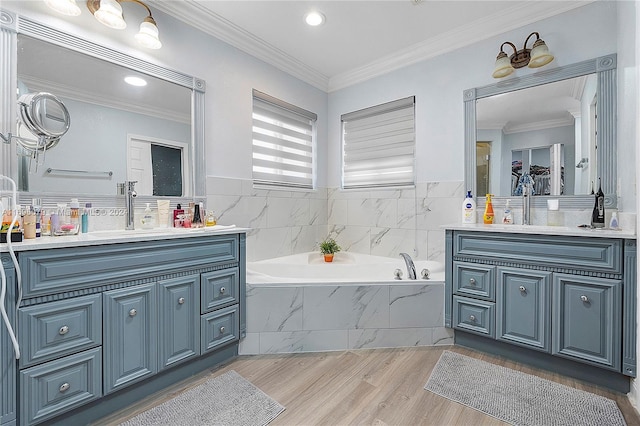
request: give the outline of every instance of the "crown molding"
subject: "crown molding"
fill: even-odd
[[[506,8],[497,15],[479,20],[463,28],[459,28],[413,45],[365,65],[332,77],[328,77],[281,50],[268,43],[204,7],[195,0],[169,1],[148,0],[154,7],[267,63],[325,92],[332,92],[443,54],[504,33],[544,19],[594,2],[596,0],[582,0],[566,2],[544,1],[529,1]]]

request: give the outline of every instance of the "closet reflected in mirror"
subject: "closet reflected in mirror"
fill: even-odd
[[[596,73],[581,76],[477,99],[476,104],[476,191],[480,196],[489,193],[499,196],[516,196],[521,194],[518,184],[522,182],[523,173],[529,173],[534,183],[534,195],[587,195],[590,191],[592,182],[597,179],[596,141],[595,134],[596,124],[597,82]]]

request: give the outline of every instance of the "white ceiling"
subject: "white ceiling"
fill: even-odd
[[[151,6],[180,19],[321,89],[331,91],[464,46],[592,2],[588,1],[543,1],[425,0],[345,1],[341,0],[325,1],[302,0],[296,1],[260,0],[256,1],[196,0],[169,1],[161,0],[147,0]],[[327,18],[325,24],[319,27],[310,27],[304,23],[303,16],[310,10],[320,10]]]

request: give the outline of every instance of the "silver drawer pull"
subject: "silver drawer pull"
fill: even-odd
[[[65,382],[60,386],[59,391],[60,392],[62,393],[67,391],[70,387],[70,384]]]
[[[185,299],[184,297],[180,297],[178,300],[178,304],[180,304],[181,305],[185,303]]]
[[[589,302],[589,298],[587,296],[583,295],[580,296],[581,301],[587,303],[585,302]]]
[[[521,292],[526,292],[526,288],[523,286],[519,286],[520,293]]]
[[[64,335],[68,333],[69,331],[69,327],[65,325],[66,326],[62,326],[59,330],[59,334],[61,335]]]
[[[471,322],[475,322],[476,321],[476,317],[474,315],[470,315],[469,318],[469,319]]]
[[[129,312],[129,316],[132,317],[136,316],[137,314],[137,310],[135,309],[131,309]]]
[[[221,287],[219,291],[221,293],[219,294],[224,294],[226,292],[226,288],[225,287]]]
[[[226,327],[222,326],[220,328],[220,333],[224,334],[225,332],[225,328]]]
[[[474,278],[470,278],[469,280],[469,284],[471,285],[475,285],[476,284],[476,280]]]

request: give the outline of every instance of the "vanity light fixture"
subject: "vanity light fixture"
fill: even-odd
[[[76,0],[45,0],[45,4],[52,9],[62,14],[69,16],[77,16],[81,14],[81,10],[77,4],[76,5]]]
[[[111,28],[118,29],[122,29],[126,28],[126,23],[123,16],[121,3],[128,2],[139,4],[147,10],[148,15],[140,25],[139,32],[135,35],[135,39],[143,46],[152,49],[158,49],[162,47],[157,26],[150,9],[146,4],[139,0],[87,0],[87,6],[89,10],[99,22]]]
[[[532,32],[525,40],[524,46],[521,50],[517,50],[514,44],[510,42],[505,42],[501,45],[499,54],[497,56],[494,69],[492,76],[495,78],[503,78],[513,73],[515,69],[524,67],[535,68],[541,67],[551,62],[555,58],[550,53],[548,48],[544,41],[540,37],[538,32]],[[503,49],[506,44],[512,47],[514,53],[509,58]],[[535,35],[536,39],[531,49],[527,48],[527,44],[530,38]]]
[[[317,11],[312,11],[308,13],[307,13],[304,18],[306,23],[311,26],[317,26],[322,25],[325,21],[325,16],[321,13]]]

